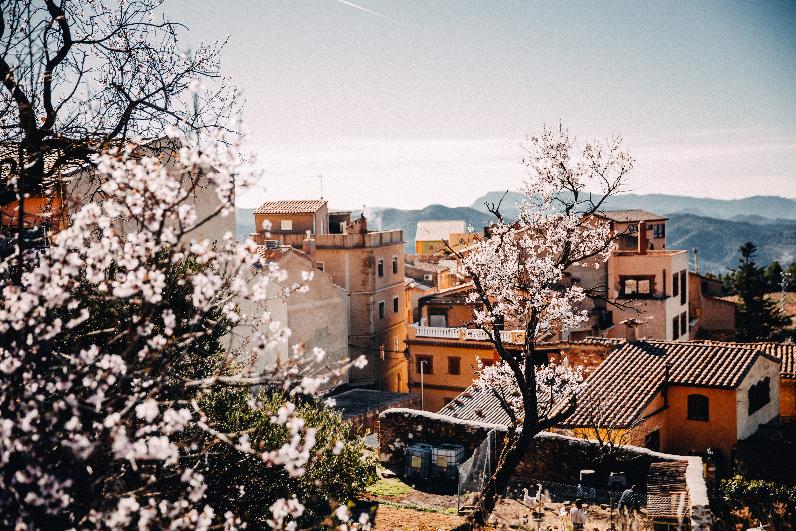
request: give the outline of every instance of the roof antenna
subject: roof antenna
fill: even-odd
[[[322,175],[318,175],[318,177],[320,184],[320,199],[323,199],[323,177]]]

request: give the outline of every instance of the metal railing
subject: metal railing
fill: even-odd
[[[488,341],[490,338],[485,330],[477,329],[440,327],[421,326],[417,324],[409,325],[414,328],[416,337],[427,337],[468,341]],[[510,331],[500,331],[501,340],[505,343],[509,343],[520,344],[524,342],[524,331],[520,330],[514,330]]]

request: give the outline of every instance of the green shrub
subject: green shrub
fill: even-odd
[[[722,498],[726,505],[724,509],[725,517],[731,521],[743,522],[751,525],[755,521],[765,524],[780,524],[784,522],[790,522],[791,527],[796,526],[796,487],[783,485],[773,482],[758,480],[747,480],[739,474],[730,479],[722,480],[721,485]]]
[[[298,404],[297,411],[308,426],[316,429],[315,459],[311,461],[302,476],[291,476],[281,467],[272,467],[258,458],[241,454],[223,444],[218,444],[214,451],[203,457],[206,470],[207,494],[214,506],[233,511],[251,526],[263,526],[270,515],[269,506],[278,498],[289,498],[294,495],[305,503],[306,511],[299,524],[308,525],[316,524],[327,515],[336,503],[343,503],[355,497],[376,480],[376,457],[366,449],[361,432],[342,420],[340,413],[326,406],[318,400],[304,400]],[[221,432],[247,436],[252,447],[259,451],[277,449],[287,442],[290,436],[288,427],[271,422],[271,417],[287,400],[279,391],[262,391],[257,396],[258,407],[252,408],[251,394],[247,390],[226,388],[212,391],[203,399],[202,408],[208,415],[208,425]]]

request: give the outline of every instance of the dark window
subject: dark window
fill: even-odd
[[[493,359],[482,359],[480,360],[483,367],[489,367],[493,365],[495,363]]]
[[[392,273],[394,274],[398,274],[398,259],[397,257],[393,257],[392,260]]]
[[[451,397],[444,397],[443,400],[443,404],[446,405],[453,401],[453,398]]]
[[[687,418],[691,420],[709,421],[709,400],[707,396],[696,394],[688,395],[688,399],[687,408],[688,406]]]
[[[661,238],[665,237],[665,224],[661,223],[659,224],[655,224],[652,226],[653,232],[653,237],[656,238]]]
[[[438,327],[447,328],[447,311],[442,309],[433,309],[429,308],[429,326],[434,327]]]
[[[770,402],[770,377],[766,377],[750,387],[748,393],[748,414],[750,415],[757,411]]]
[[[453,375],[460,375],[460,366],[461,358],[457,357],[448,357],[448,374]]]
[[[645,448],[655,451],[660,451],[660,430],[656,430],[646,435],[644,444]]]
[[[686,270],[680,271],[680,303],[685,305],[687,297],[687,274]]]
[[[654,289],[653,285],[654,277],[630,277],[620,276],[620,284],[621,296],[625,298],[650,298],[654,293]]]
[[[680,333],[681,337],[686,335],[688,331],[687,312],[685,312],[680,315]]]
[[[433,356],[416,356],[416,373],[420,374],[421,372],[425,374],[433,374]]]
[[[319,270],[324,271],[324,262],[316,262],[316,266]]]
[[[674,340],[678,339],[680,335],[679,332],[679,318],[680,317],[676,316],[672,319],[672,340]]]
[[[394,313],[398,313],[399,311],[399,299],[398,297],[394,297],[393,300],[393,309]]]
[[[678,273],[674,272],[672,276],[672,297],[677,297],[679,294],[679,277]]]
[[[380,301],[378,305],[379,316],[380,320],[385,318],[385,305],[384,301]]]
[[[383,277],[384,275],[384,261],[380,259],[377,264],[377,273],[379,277]]]

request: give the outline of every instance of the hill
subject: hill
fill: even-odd
[[[661,214],[680,213],[719,219],[735,219],[765,223],[779,219],[796,220],[796,200],[774,196],[757,196],[741,199],[725,200],[661,194],[621,194],[610,198],[605,204],[604,209],[612,210],[629,209],[642,209]],[[508,217],[516,217],[516,209],[514,205],[522,195],[516,192],[508,192],[503,202],[501,211]],[[486,212],[485,202],[498,202],[505,192],[489,192],[477,199],[471,206],[475,209]]]
[[[777,197],[760,197],[728,201],[658,195],[628,195],[620,196],[606,208],[640,208],[668,215],[667,238],[669,249],[689,249],[693,261],[693,248],[699,248],[700,272],[724,273],[737,265],[739,246],[748,240],[754,242],[758,249],[757,261],[764,265],[775,259],[785,264],[796,260],[796,201]],[[480,230],[494,218],[483,206],[483,200],[497,201],[503,193],[491,192],[479,199],[482,208],[468,207],[450,207],[434,204],[418,210],[405,210],[390,208],[372,208],[369,214],[369,225],[375,229],[404,229],[407,253],[413,253],[416,225],[419,220],[464,220],[476,230]],[[236,213],[238,238],[242,238],[255,231],[252,209],[238,209]],[[693,212],[683,212],[671,209],[687,204],[695,205],[695,210],[714,212],[717,204],[724,204],[725,209],[714,216],[699,215]],[[517,198],[506,196],[502,210],[509,218],[516,214],[512,204]],[[760,207],[761,200],[780,207],[774,210]],[[747,210],[740,210],[740,205],[746,205]]]
[[[699,251],[700,272],[725,272],[737,265],[739,256],[738,247],[748,241],[752,241],[758,248],[756,259],[758,264],[767,264],[774,260],[779,260],[781,264],[796,261],[796,221],[784,221],[774,224],[762,224],[725,220],[687,214],[670,214],[667,226],[667,247],[671,249],[686,249],[690,251],[693,266],[693,250],[695,246]]]

